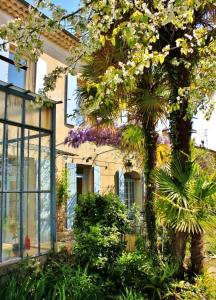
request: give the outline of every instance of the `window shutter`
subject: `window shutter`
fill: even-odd
[[[100,179],[101,175],[101,170],[99,166],[94,166],[94,193],[100,193],[100,188],[101,188],[100,184],[101,178]]]
[[[122,202],[125,202],[125,183],[124,172],[121,170],[120,169],[117,173],[117,177],[118,191],[118,195],[119,197]]]
[[[68,183],[68,187],[69,197],[67,201],[67,228],[70,229],[72,228],[74,220],[75,208],[75,207],[77,203],[77,169],[76,164],[72,163],[67,163],[67,169]]]
[[[9,67],[8,63],[0,59],[0,80],[5,81],[3,82],[8,82],[8,73]],[[1,49],[0,50],[0,55],[4,56],[5,57],[9,58],[9,46],[7,45],[5,50]],[[1,39],[0,40],[0,44],[1,44],[5,41]]]
[[[43,90],[44,84],[44,78],[46,74],[47,76],[47,65],[46,61],[42,60],[44,59],[39,58],[37,62],[36,69],[36,77],[35,92],[38,93],[42,88]]]
[[[79,108],[76,97],[77,85],[77,77],[70,74],[68,74],[67,79],[67,93],[66,104],[65,108],[66,108],[65,114],[66,124],[69,125],[77,126],[81,124],[83,121],[83,120],[82,116],[76,116],[75,117],[74,112],[79,110]]]

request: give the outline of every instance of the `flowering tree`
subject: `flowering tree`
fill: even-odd
[[[17,46],[15,58],[18,62],[23,55],[27,55],[36,60],[43,51],[43,44],[41,37],[44,31],[50,32],[59,30],[61,21],[67,20],[78,34],[80,42],[72,46],[68,59],[68,67],[57,67],[50,75],[46,77],[44,89],[40,94],[45,98],[48,91],[55,88],[56,79],[66,72],[73,72],[79,59],[91,55],[102,48],[109,42],[114,46],[121,42],[125,55],[120,57],[119,61],[107,66],[97,80],[88,82],[88,90],[94,90],[94,97],[89,99],[88,112],[92,112],[100,107],[104,107],[110,110],[116,106],[116,96],[120,90],[124,91],[123,96],[126,107],[130,109],[130,103],[126,97],[135,91],[140,77],[145,74],[146,70],[160,68],[168,77],[170,92],[168,96],[169,102],[169,113],[172,148],[172,156],[173,162],[178,157],[181,162],[183,171],[187,169],[191,154],[190,145],[192,126],[192,118],[198,109],[205,109],[207,114],[212,111],[213,104],[211,96],[216,86],[216,50],[215,0],[106,0],[83,0],[81,8],[75,12],[68,13],[47,0],[37,0],[36,7],[42,9],[48,6],[52,13],[52,19],[46,19],[35,9],[30,10],[30,14],[26,20],[18,19],[0,27],[0,37],[9,41],[16,42]],[[183,231],[178,238],[173,231],[174,245],[176,238],[183,240],[181,244],[186,245],[186,236]],[[179,261],[183,260],[184,252],[176,248],[176,256]],[[154,135],[149,131],[148,144],[154,141]],[[192,239],[197,237],[192,235]],[[176,242],[176,247],[180,243]]]

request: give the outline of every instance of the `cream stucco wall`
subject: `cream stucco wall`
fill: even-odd
[[[65,82],[65,77],[63,76],[57,81],[55,90],[49,94],[53,100],[62,101],[57,107],[56,121],[57,125],[56,130],[56,150],[62,150],[69,153],[68,155],[57,155],[57,170],[59,174],[64,167],[66,162],[71,162],[82,165],[91,166],[96,165],[101,167],[101,193],[115,192],[115,175],[117,171],[122,170],[126,172],[123,162],[123,157],[120,152],[113,148],[107,146],[97,147],[89,143],[82,145],[79,149],[75,149],[64,144],[64,141],[67,136],[70,129],[69,127],[65,126],[64,114]],[[46,48],[45,46],[46,52],[40,57],[46,62],[48,67],[47,69],[48,73],[55,69],[58,66],[65,66],[62,62],[64,59],[65,52],[62,48],[61,62],[54,54],[53,49],[48,48],[54,45],[45,42]],[[136,202],[140,210],[142,210],[143,202],[143,195],[142,180],[143,179],[138,179],[135,186],[136,190],[135,194],[136,198]],[[140,174],[140,178],[141,178],[141,170],[134,160],[133,163],[133,170]],[[89,179],[93,182],[93,177]],[[92,182],[90,186],[94,186]],[[94,191],[91,187],[90,191]],[[91,159],[88,160],[89,156]],[[70,156],[70,154],[75,156]],[[58,52],[60,55],[59,49]]]

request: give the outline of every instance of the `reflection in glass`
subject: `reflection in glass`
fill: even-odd
[[[6,261],[10,259],[16,258],[20,256],[20,199],[19,194],[15,193],[3,193],[2,198],[3,223],[2,233],[3,251],[3,256],[1,260]]]
[[[45,191],[50,190],[50,179],[51,173],[50,175],[51,170],[50,165],[50,136],[48,135],[46,136],[42,135],[41,140],[41,171],[40,169],[41,175],[41,191]]]
[[[5,107],[5,93],[1,91],[0,92],[0,118],[4,118],[5,116],[4,117]]]
[[[26,100],[25,103],[25,123],[32,126],[39,127],[39,108],[37,108],[34,102],[29,100]]]
[[[26,86],[26,71],[22,69],[18,69],[15,65],[11,64],[8,64],[8,81],[9,83],[13,83],[16,87],[17,86],[21,88],[25,88]],[[14,54],[10,52],[9,54],[9,58],[12,60],[14,60]],[[19,63],[26,66],[26,61],[24,60],[23,60]]]
[[[31,102],[20,97],[9,94],[10,89],[9,87],[7,97],[0,90],[0,222],[2,225],[0,229],[0,235],[2,242],[2,256],[0,260],[4,262],[25,256],[33,256],[39,254],[39,247],[42,254],[51,249],[51,161],[51,135],[39,128],[39,114],[40,109],[31,106]],[[51,124],[51,116],[47,109],[42,109],[44,114],[41,122],[44,127],[50,128]],[[7,113],[6,120],[2,121],[4,108],[4,103],[6,97],[7,99]],[[26,113],[25,120],[23,120],[24,110],[23,103],[26,103]],[[26,126],[26,124],[35,127]]]
[[[16,123],[21,123],[22,121],[22,113],[23,99],[17,96],[10,94],[9,96],[8,94],[7,105],[7,119],[11,121],[18,122]]]
[[[41,113],[41,128],[47,129],[51,129],[51,110],[48,108],[42,108]]]
[[[135,179],[130,176],[131,175],[126,175],[125,178],[125,204],[128,209],[131,209],[135,201]]]
[[[26,129],[25,132],[25,136],[24,157],[24,191],[33,191],[38,190],[38,169],[39,149],[39,132],[31,130]]]
[[[3,162],[3,156],[2,158],[3,154],[3,125],[4,124],[0,123],[0,192],[2,189],[2,177],[3,165],[2,160]]]
[[[51,200],[50,193],[41,193],[41,197],[40,201],[41,205],[41,209],[40,218],[41,218],[40,222],[40,245],[41,253],[47,252],[47,251],[51,249]]]
[[[38,255],[38,194],[32,193],[25,193],[23,199],[23,235],[24,251],[24,255],[27,256],[31,256]]]
[[[20,189],[20,157],[21,135],[21,129],[18,127],[9,125],[5,125],[6,127],[6,151],[7,157],[5,161],[5,190],[10,191],[19,191]]]

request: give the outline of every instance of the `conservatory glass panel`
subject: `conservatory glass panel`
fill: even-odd
[[[50,185],[51,171],[50,152],[50,136],[48,135],[44,136],[44,134],[42,134],[41,139],[41,162],[40,166],[41,166],[40,170],[41,182],[41,191],[46,191],[50,190]]]
[[[40,219],[40,252],[43,253],[49,251],[51,248],[51,203],[51,197],[50,193],[41,193],[40,204],[41,208]]]
[[[52,248],[55,237],[55,232],[51,230],[55,216],[51,216],[51,202],[53,198],[55,185],[51,185],[51,177],[54,181],[54,171],[52,163],[55,167],[54,148],[51,152],[51,146],[54,147],[54,132],[52,132],[52,114],[55,110],[51,108],[42,109],[35,106],[32,101],[32,96],[21,90],[17,90],[0,83],[0,262],[7,262],[11,260],[28,256],[35,256],[41,253],[46,253]],[[15,96],[11,93],[15,93],[22,96]],[[6,117],[4,114],[6,104]]]
[[[6,141],[5,145],[6,149],[5,170],[5,190],[8,191],[19,191],[20,189],[20,162],[21,158],[20,156],[21,134],[21,128],[14,126],[9,125],[5,125],[6,127]]]
[[[26,100],[28,101],[25,101],[25,124],[37,127],[39,127],[39,114],[40,112],[39,107],[38,109],[33,101]]]
[[[25,193],[23,196],[23,234],[24,252],[24,256],[34,256],[39,254],[38,247],[38,194],[36,193]]]
[[[41,128],[50,130],[52,125],[52,121],[51,110],[47,108],[42,108],[41,113]]]
[[[0,92],[0,118],[4,118],[5,106],[5,93],[1,91]]]
[[[23,100],[21,97],[15,96],[11,94],[9,94],[7,100],[7,119],[11,121],[18,122],[16,123],[21,123],[22,121],[22,116]]]
[[[24,191],[33,191],[38,190],[38,178],[39,158],[39,133],[40,132],[27,129],[25,131],[25,136],[24,157]]]
[[[5,261],[19,257],[20,257],[20,195],[16,193],[3,193],[2,198],[3,225],[2,232],[2,251],[3,249],[2,257],[2,261]]]
[[[0,123],[0,191],[2,191],[2,177],[3,165],[2,163],[3,159],[2,161],[3,157],[2,158],[3,154],[3,125],[4,124]]]

